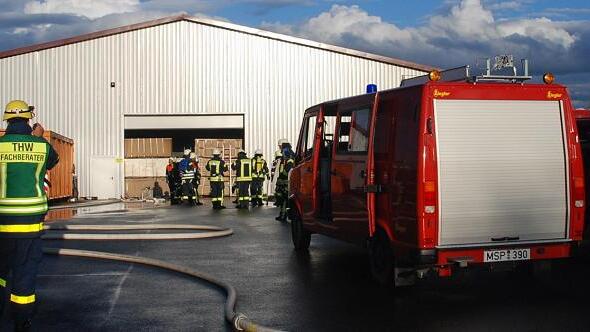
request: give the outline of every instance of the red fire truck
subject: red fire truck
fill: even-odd
[[[517,265],[527,263],[546,266],[550,260],[569,257],[572,249],[583,237],[585,197],[583,167],[573,109],[566,88],[553,83],[553,74],[544,75],[545,84],[524,83],[528,78],[528,62],[523,62],[524,75],[508,74],[494,74],[488,60],[488,71],[482,75],[471,75],[471,68],[467,66],[442,72],[434,71],[422,77],[404,80],[399,88],[322,103],[305,110],[296,152],[297,165],[290,174],[290,214],[293,242],[296,250],[308,250],[311,234],[316,233],[368,246],[372,275],[381,283],[407,284],[432,272],[449,277],[454,269],[478,265]]]

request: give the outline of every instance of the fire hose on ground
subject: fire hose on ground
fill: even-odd
[[[199,239],[229,236],[234,233],[232,229],[213,226],[200,225],[164,224],[145,224],[143,225],[46,225],[45,230],[49,231],[41,237],[46,240],[166,240],[189,239]],[[235,307],[237,300],[237,293],[234,287],[230,284],[206,273],[194,270],[187,267],[173,264],[161,260],[104,252],[58,248],[43,248],[44,253],[53,255],[72,256],[135,263],[155,267],[194,277],[209,283],[224,291],[226,296],[225,308],[225,318],[237,331],[279,331],[255,323],[242,313],[235,312]],[[114,233],[62,233],[66,231],[100,231],[163,230],[167,229],[192,230],[192,232],[172,233]]]

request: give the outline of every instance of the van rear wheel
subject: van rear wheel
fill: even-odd
[[[388,238],[383,231],[378,231],[369,241],[369,254],[371,273],[374,279],[380,284],[386,286],[395,286],[395,260],[390,242]]]
[[[295,251],[306,251],[309,249],[311,238],[311,233],[303,227],[303,223],[298,213],[293,213],[291,224],[291,230],[292,240],[294,247]]]

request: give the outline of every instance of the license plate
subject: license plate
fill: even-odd
[[[512,249],[490,250],[484,250],[484,262],[494,262],[511,261],[515,261],[530,260],[530,248],[521,248],[517,249]]]

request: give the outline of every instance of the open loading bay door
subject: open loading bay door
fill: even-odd
[[[165,171],[169,156],[182,157],[184,149],[190,149],[198,154],[202,178],[199,190],[199,195],[209,195],[210,187],[205,166],[206,162],[211,156],[214,148],[218,148],[222,152],[222,157],[228,165],[235,159],[238,150],[243,147],[244,131],[244,116],[240,114],[203,114],[199,115],[125,115],[125,177],[124,192],[126,197],[133,198],[143,198],[150,197],[155,181],[161,186],[164,192],[169,191],[165,177]],[[230,186],[234,179],[229,171],[227,174],[225,195],[230,196]]]
[[[561,103],[554,101],[504,101],[482,100],[434,100],[439,166],[439,246],[461,246],[509,243],[542,240],[547,241],[564,239],[567,235],[568,205],[568,174]]]

